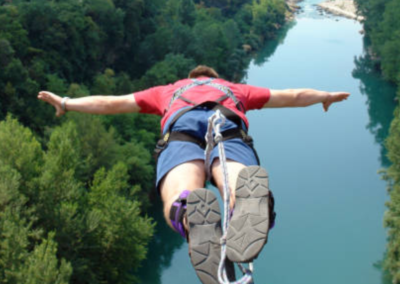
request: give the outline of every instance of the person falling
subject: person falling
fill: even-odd
[[[326,112],[332,104],[348,99],[350,94],[346,92],[329,92],[310,89],[297,89],[275,90],[243,84],[234,83],[221,79],[216,71],[210,67],[201,65],[190,71],[187,79],[179,80],[172,84],[154,87],[131,94],[119,96],[91,96],[76,98],[61,97],[48,91],[40,91],[37,98],[48,103],[55,107],[57,116],[62,116],[68,111],[97,114],[145,113],[161,116],[162,137],[156,147],[157,161],[156,187],[162,199],[165,219],[169,226],[188,241],[191,262],[200,280],[205,284],[218,283],[218,267],[221,249],[220,240],[222,234],[220,209],[216,197],[213,192],[204,188],[207,170],[211,173],[211,181],[219,190],[222,196],[224,183],[217,147],[212,150],[210,168],[205,170],[204,148],[208,119],[218,109],[227,119],[221,129],[224,142],[229,178],[231,218],[227,232],[226,250],[227,258],[225,263],[229,281],[235,280],[233,263],[251,263],[259,254],[267,241],[269,231],[273,226],[275,218],[273,194],[269,189],[267,172],[261,166],[251,138],[247,133],[249,126],[246,111],[266,108],[303,107],[321,103]]]

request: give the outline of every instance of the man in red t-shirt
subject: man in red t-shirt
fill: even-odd
[[[245,115],[246,111],[255,109],[287,107],[305,107],[321,102],[326,112],[331,104],[348,99],[349,93],[343,92],[329,92],[307,89],[272,90],[243,84],[236,84],[220,79],[216,71],[208,66],[199,66],[189,73],[189,79],[180,80],[170,85],[154,87],[137,93],[120,96],[91,96],[73,99],[63,98],[46,91],[39,92],[38,98],[55,106],[57,116],[61,116],[67,111],[73,111],[96,114],[114,114],[136,112],[161,115],[161,128],[165,144],[161,146],[157,167],[157,184],[164,206],[164,215],[169,226],[188,239],[191,261],[202,283],[218,283],[217,269],[220,258],[221,219],[219,206],[213,193],[203,188],[206,181],[206,173],[203,149],[203,142],[208,118],[217,108],[229,117],[222,133],[229,133],[230,137],[225,141],[227,164],[231,194],[231,219],[227,237],[227,270],[230,281],[234,278],[231,262],[249,262],[258,256],[268,237],[268,230],[272,227],[274,218],[272,193],[268,190],[268,177],[266,171],[259,166],[258,158],[247,135],[248,121]],[[211,155],[211,179],[222,194],[223,186],[223,176],[217,151],[214,149]]]

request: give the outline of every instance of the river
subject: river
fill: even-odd
[[[277,39],[266,46],[250,64],[245,81],[249,84],[277,89],[305,87],[333,91],[348,91],[352,96],[343,103],[332,105],[328,112],[324,114],[321,104],[306,108],[272,109],[249,112],[250,132],[254,138],[262,164],[270,173],[270,185],[276,198],[277,224],[270,234],[269,242],[255,262],[254,283],[297,284],[384,284],[381,271],[378,267],[385,253],[386,233],[383,227],[384,204],[387,199],[386,186],[377,171],[388,165],[383,144],[395,105],[393,101],[395,89],[383,81],[371,67],[365,54],[363,37],[359,32],[362,28],[361,24],[352,20],[320,13],[313,4],[320,1],[308,0],[301,3],[302,11],[297,16],[295,22],[288,24]],[[187,251],[187,244],[163,223],[161,211],[155,210],[154,217],[158,222],[157,233],[150,247],[149,256],[140,272],[140,283],[157,284],[175,284],[200,283],[190,263]]]

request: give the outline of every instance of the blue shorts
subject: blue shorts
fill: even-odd
[[[171,141],[158,157],[156,187],[158,189],[159,184],[163,177],[173,168],[183,163],[194,160],[204,160],[205,158],[204,149],[195,143],[182,141]],[[176,121],[171,130],[176,131],[184,132],[204,140],[207,131],[208,123],[208,119],[214,112],[213,110],[197,108],[186,113]],[[226,158],[243,164],[247,166],[254,165],[259,165],[255,154],[252,148],[243,142],[243,140],[239,138],[236,138],[224,141],[224,143]],[[221,131],[238,127],[235,123],[229,120],[221,127]],[[215,158],[219,157],[218,147],[214,147],[211,156],[211,165]],[[164,133],[168,128],[170,123],[176,114],[175,114],[169,118],[164,127]]]

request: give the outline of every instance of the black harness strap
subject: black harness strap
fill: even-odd
[[[206,142],[204,138],[199,138],[185,132],[173,131],[172,130],[169,135],[167,143],[174,141],[181,141],[190,142],[194,143],[198,145],[203,149],[207,148],[206,147]],[[223,136],[222,141],[224,141],[236,138],[245,139],[250,136],[245,133],[243,129],[236,128],[232,128],[221,132],[222,138]]]
[[[215,110],[219,109],[226,118],[234,122],[238,127],[226,130],[221,133],[224,141],[236,138],[242,139],[244,143],[248,145],[253,151],[257,160],[258,164],[260,164],[259,158],[257,153],[254,148],[253,141],[252,137],[248,135],[246,130],[242,126],[244,122],[242,120],[237,114],[230,110],[215,102],[206,102],[197,106],[188,108],[181,111],[174,117],[169,125],[168,129],[161,137],[158,142],[154,151],[154,155],[156,162],[158,158],[161,153],[167,146],[169,142],[174,141],[181,141],[190,142],[194,143],[198,145],[204,150],[206,146],[206,142],[204,138],[201,139],[185,132],[171,131],[172,128],[176,121],[186,113],[192,110],[197,107],[203,107],[208,109]]]

